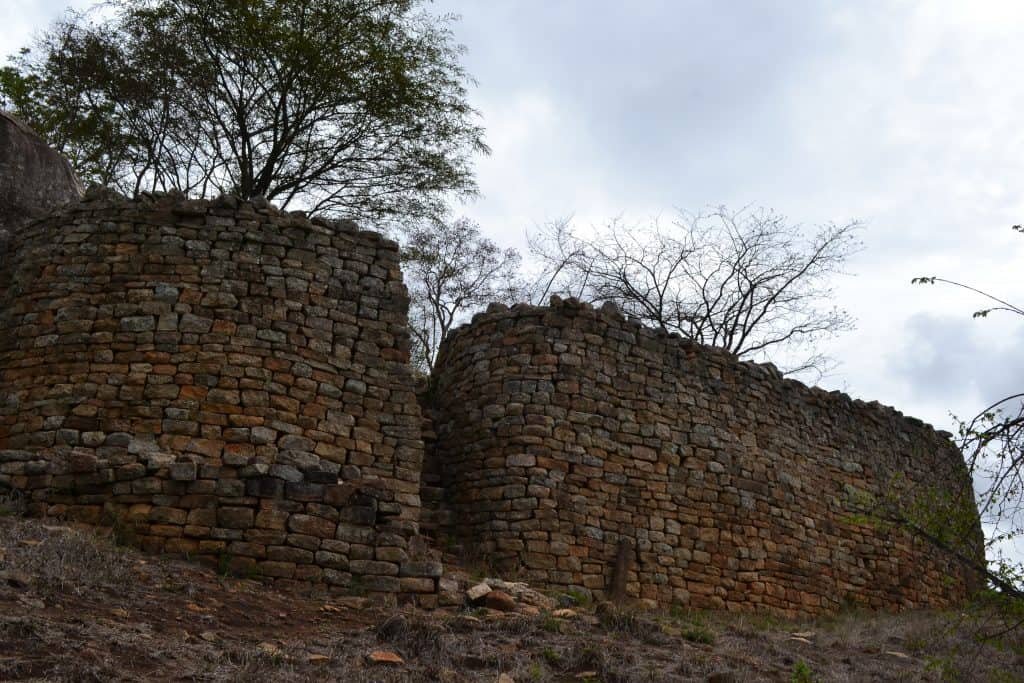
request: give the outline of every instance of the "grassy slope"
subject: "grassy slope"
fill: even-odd
[[[558,618],[549,613],[531,616],[474,610],[429,613],[371,608],[360,599],[288,594],[181,562],[151,558],[113,544],[91,533],[8,516],[0,518],[0,680],[107,681],[131,680],[166,681],[338,680],[343,681],[496,681],[503,672],[514,681],[798,681],[1024,681],[1024,634],[1018,629],[996,643],[977,643],[976,632],[997,627],[990,612],[953,613],[919,612],[890,615],[850,614],[798,624],[749,615],[638,612],[605,606],[578,608],[574,617]],[[372,664],[367,655],[380,650],[395,652],[405,660],[401,665]]]

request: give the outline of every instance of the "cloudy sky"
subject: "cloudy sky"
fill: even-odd
[[[493,154],[477,163],[482,199],[457,209],[478,220],[487,234],[504,245],[525,248],[525,231],[545,221],[572,215],[582,227],[620,216],[636,222],[719,205],[772,207],[802,225],[863,220],[865,247],[837,283],[838,303],[855,314],[859,326],[828,348],[842,365],[821,383],[866,399],[876,399],[946,428],[950,411],[964,415],[1024,382],[1024,325],[1009,319],[971,320],[980,299],[945,288],[910,286],[910,277],[931,273],[965,281],[1024,301],[1024,239],[1009,227],[1024,220],[1024,84],[1018,76],[1024,63],[1024,5],[1016,2],[887,2],[646,0],[628,3],[594,0],[438,0],[436,11],[457,13],[456,38],[467,47],[465,65],[478,82],[470,97],[484,120]],[[0,56],[12,53],[70,4],[64,0],[0,0]]]
[[[837,302],[856,316],[859,326],[828,348],[842,364],[823,384],[865,399],[876,399],[948,429],[950,412],[968,416],[993,399],[1024,385],[1024,324],[1008,318],[970,319],[981,300],[948,288],[910,286],[913,275],[936,275],[966,281],[1019,302],[1024,301],[1024,238],[1009,227],[1024,220],[1024,79],[1024,2],[947,1],[891,2],[640,0],[628,3],[598,0],[439,0],[436,9],[461,15],[454,32],[467,49],[465,64],[478,81],[470,97],[482,114],[493,154],[477,164],[483,198],[459,210],[479,221],[487,234],[503,245],[525,247],[525,230],[545,221],[571,215],[584,226],[619,216],[636,221],[719,205],[772,207],[802,225],[863,220],[865,249],[849,264],[853,276],[837,281]],[[0,0],[0,55],[13,52],[67,4],[59,0]]]
[[[446,0],[438,5],[461,16],[455,35],[467,46],[466,65],[479,82],[472,99],[483,116],[493,154],[478,164],[483,199],[463,209],[497,241],[522,248],[526,229],[548,220],[573,215],[579,224],[598,224],[618,215],[635,222],[718,205],[770,207],[803,225],[863,220],[865,248],[849,264],[853,276],[836,281],[837,303],[855,315],[859,326],[827,349],[842,363],[822,384],[867,400],[876,399],[952,431],[951,415],[972,416],[991,401],[1024,388],[1024,321],[1007,318],[971,319],[983,300],[951,288],[910,286],[914,275],[938,275],[969,283],[1019,303],[1024,301],[1024,237],[1009,228],[1024,221],[1024,81],[1024,3],[948,1],[897,2],[747,1]],[[1017,543],[1010,556],[1024,557],[1024,544]]]
[[[1024,218],[1024,125],[1024,85],[1018,77],[1024,62],[1024,5],[1014,2],[723,2],[469,1],[447,0],[438,6],[461,15],[455,34],[467,47],[466,65],[479,82],[472,95],[487,127],[493,154],[478,164],[483,199],[462,209],[501,243],[522,247],[526,228],[569,214],[585,225],[620,215],[635,221],[718,205],[770,207],[805,225],[862,220],[865,247],[848,268],[856,275],[837,281],[838,302],[858,317],[858,326],[829,349],[843,364],[824,384],[867,399],[877,399],[947,428],[949,411],[965,415],[1024,382],[1024,325],[1009,319],[971,320],[979,299],[947,289],[909,285],[914,275],[943,274],[1024,301],[1024,237],[1009,229]]]

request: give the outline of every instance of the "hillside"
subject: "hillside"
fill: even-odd
[[[1024,681],[1024,642],[1018,629],[1011,640],[979,645],[973,638],[977,628],[997,628],[978,611],[959,613],[848,614],[814,621],[788,622],[760,616],[688,612],[653,612],[574,603],[574,596],[552,595],[554,610],[519,605],[513,613],[471,606],[429,612],[372,607],[365,598],[288,593],[266,587],[251,579],[227,577],[189,563],[148,557],[88,531],[10,516],[0,517],[0,681],[252,681],[535,681],[877,681]]]

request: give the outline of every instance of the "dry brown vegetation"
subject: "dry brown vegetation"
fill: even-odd
[[[435,613],[373,608],[360,599],[282,593],[249,580],[225,577],[185,562],[148,558],[95,533],[8,516],[0,517],[0,680],[71,681],[310,681],[496,681],[502,672],[518,683],[537,681],[717,681],[958,681],[1024,681],[1024,639],[1019,629],[993,641],[977,642],[978,631],[994,632],[1001,620],[988,608],[953,613],[849,614],[806,622],[787,622],[764,616],[671,611],[653,612],[606,605],[577,605],[561,618],[548,611],[532,616],[468,609]],[[372,664],[367,657],[374,651],[395,652],[404,664]]]

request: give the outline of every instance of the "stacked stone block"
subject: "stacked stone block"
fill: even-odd
[[[446,535],[456,522],[454,514],[447,502],[442,473],[442,465],[437,443],[437,437],[434,427],[433,413],[431,407],[432,397],[428,391],[421,391],[418,395],[418,401],[423,412],[422,425],[422,434],[424,442],[424,457],[420,480],[420,494],[422,502],[420,527],[423,534],[446,546],[448,550],[455,550],[448,543],[451,539]]]
[[[29,492],[33,513],[121,525],[148,551],[186,554],[231,569],[285,582],[321,583],[388,596],[413,595],[429,607],[441,566],[414,551],[420,509],[421,419],[408,362],[407,295],[401,280],[396,244],[346,222],[311,222],[300,214],[283,213],[263,201],[244,202],[229,197],[211,202],[157,195],[131,202],[111,193],[93,192],[85,200],[22,227],[12,238],[5,290],[0,292],[0,486]]]
[[[695,607],[765,610],[792,616],[833,612],[847,604],[886,609],[950,605],[963,599],[973,578],[960,563],[897,527],[883,523],[864,509],[894,498],[939,492],[971,499],[969,479],[961,456],[948,437],[891,409],[783,379],[773,367],[741,362],[726,352],[693,344],[627,320],[612,307],[601,309],[555,299],[551,307],[494,306],[448,336],[440,349],[431,401],[436,438],[427,457],[426,472],[439,467],[452,523],[439,529],[504,569],[542,586],[586,589],[605,596],[619,583],[628,596]]]

